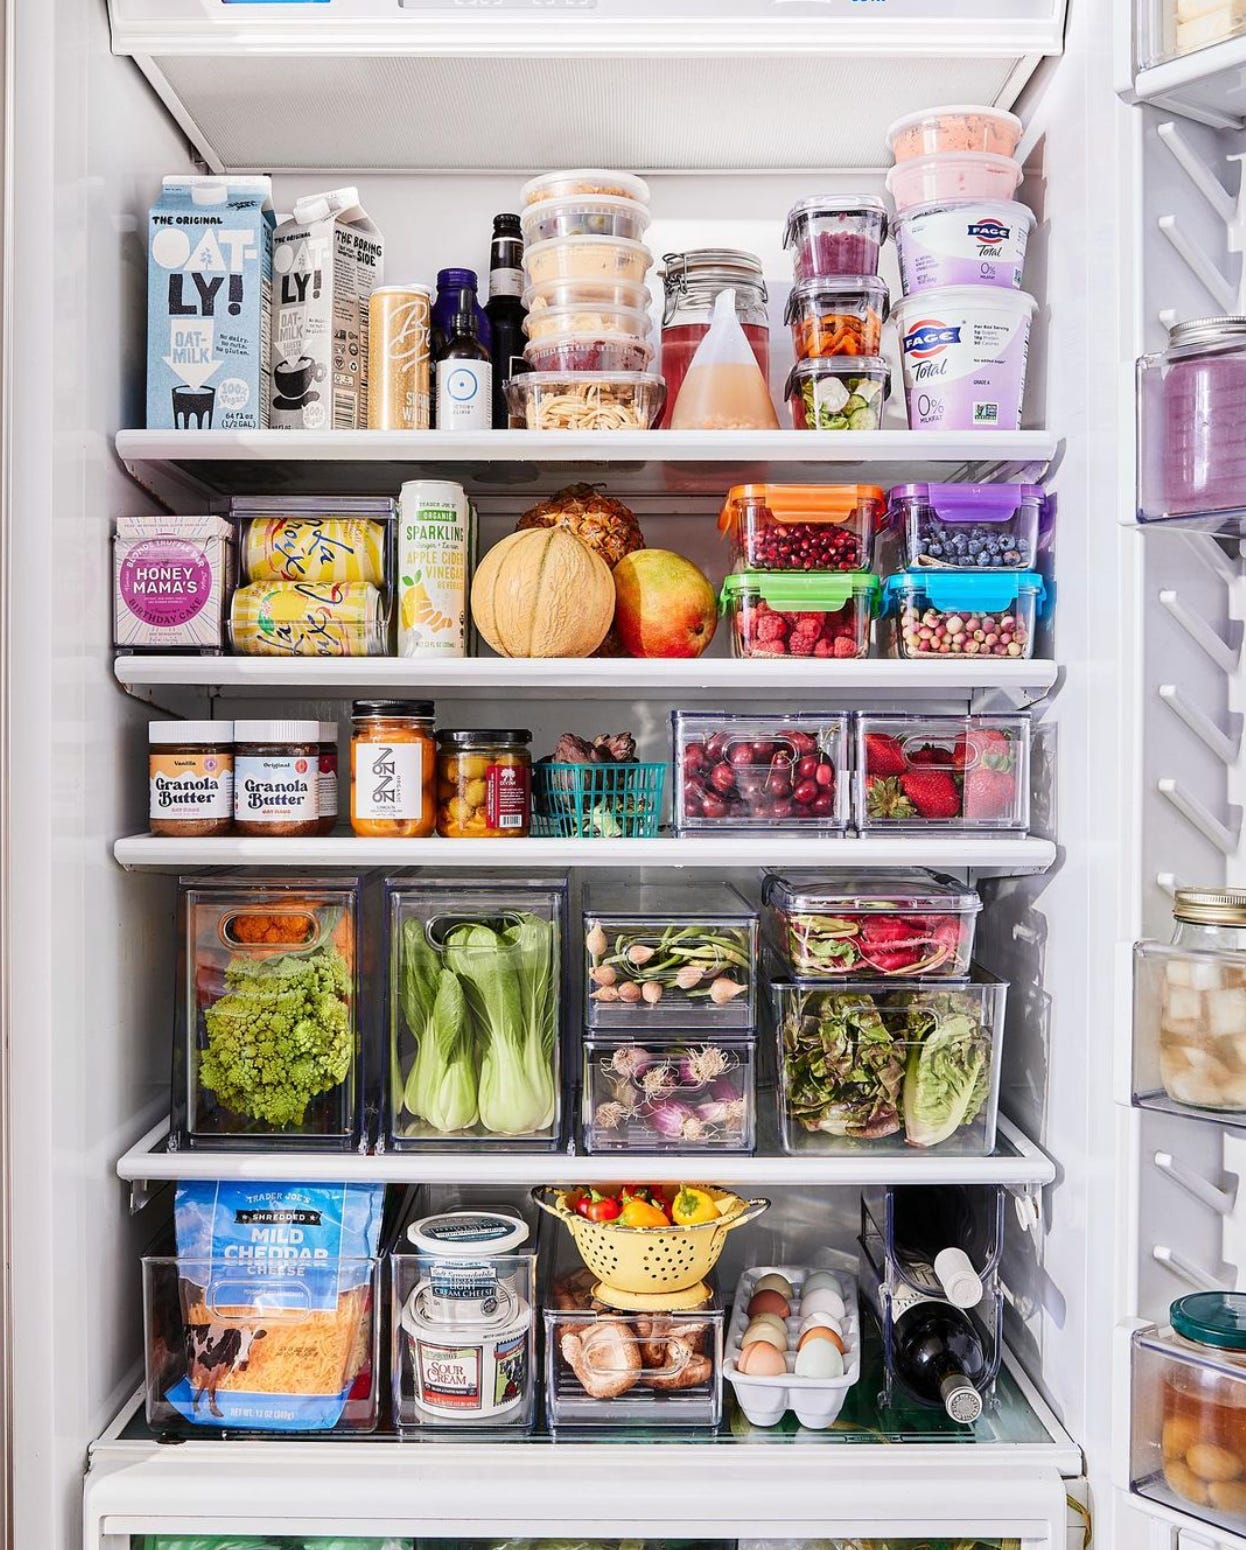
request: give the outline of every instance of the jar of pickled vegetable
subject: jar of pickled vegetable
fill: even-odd
[[[1173,909],[1174,927],[1171,945],[1211,952],[1246,952],[1246,890],[1235,888],[1181,888],[1175,892]]]
[[[765,380],[769,384],[769,342],[768,299],[761,259],[746,251],[727,249],[700,249],[664,256],[664,303],[661,342],[661,367],[667,390],[664,409],[657,428],[668,428],[680,387],[698,347],[709,331],[714,302],[721,290],[734,290],[736,313]]]
[[[452,730],[437,733],[437,834],[453,839],[525,837],[529,832],[531,805],[531,731],[521,730]]]
[[[434,803],[435,748],[433,734],[434,703],[404,700],[370,700],[355,702],[352,709],[353,729],[351,748],[351,826],[356,835],[383,838],[421,838],[433,834],[436,819]]]

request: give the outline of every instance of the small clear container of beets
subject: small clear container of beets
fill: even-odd
[[[851,195],[839,197],[812,197],[799,202],[788,212],[783,241],[784,249],[793,249],[793,276],[798,283],[809,279],[877,274],[880,251],[888,232],[887,208],[881,197],[870,195]]]
[[[889,494],[888,521],[902,537],[905,568],[1000,570],[1030,570],[1035,566],[1043,520],[1047,510],[1046,493],[1040,485],[1007,483],[994,484],[921,483],[893,487]]]
[[[873,561],[875,537],[886,506],[882,488],[863,485],[787,485],[757,484],[732,487],[719,518],[719,530],[732,542],[737,566],[769,571],[845,571],[870,570]]]

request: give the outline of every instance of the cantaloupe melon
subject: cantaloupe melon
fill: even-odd
[[[471,606],[474,622],[487,643],[502,656],[544,658],[588,657],[597,649],[610,629],[615,605],[615,588],[610,569],[602,559],[566,529],[550,527],[529,529],[507,536],[485,554],[476,571],[471,590]]]

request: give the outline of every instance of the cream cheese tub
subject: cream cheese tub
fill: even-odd
[[[906,298],[894,311],[899,338],[910,429],[918,431],[1019,430],[1028,359],[1029,331],[1037,303],[1024,292],[984,286],[937,287]]]
[[[948,200],[915,206],[896,220],[895,229],[903,290],[906,297],[941,286],[981,285],[1020,290],[1028,239],[1036,220],[1031,210],[1021,202],[997,200]]]

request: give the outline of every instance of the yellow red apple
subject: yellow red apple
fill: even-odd
[[[614,630],[626,654],[639,658],[695,658],[703,653],[713,638],[717,621],[717,599],[709,580],[693,562],[671,551],[644,548],[627,555],[613,568],[616,596]]]

